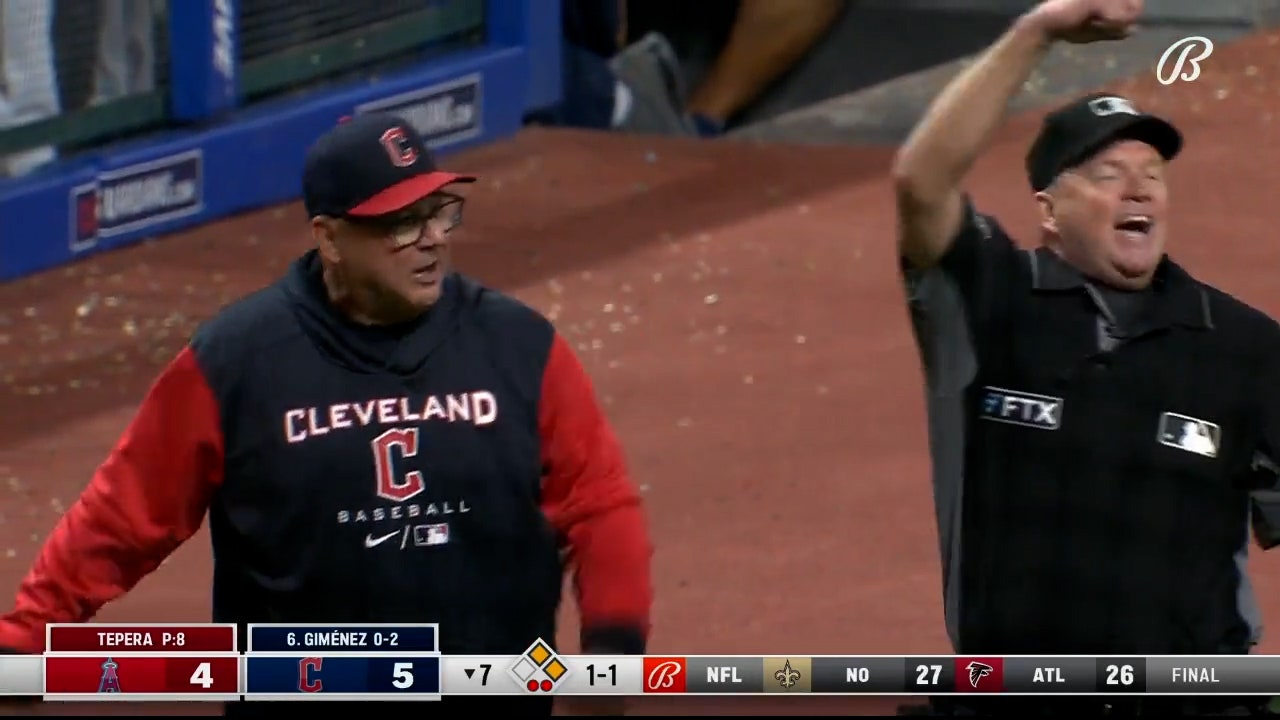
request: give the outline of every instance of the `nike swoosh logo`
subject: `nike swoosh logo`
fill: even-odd
[[[386,535],[375,538],[370,534],[365,537],[365,548],[372,548],[400,534],[401,531],[397,530]]]

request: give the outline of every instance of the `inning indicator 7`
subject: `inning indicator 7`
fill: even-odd
[[[464,668],[464,672],[468,678],[472,678],[478,669],[481,675],[480,680],[481,685],[487,685],[490,672],[492,668],[492,664],[488,663],[482,663],[473,668]]]

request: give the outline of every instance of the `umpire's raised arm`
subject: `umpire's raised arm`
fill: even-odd
[[[223,449],[218,406],[191,347],[186,348],[166,367],[153,384],[127,428],[79,498],[59,520],[20,586],[14,607],[0,619],[0,646],[10,651],[37,653],[44,651],[45,626],[50,623],[82,622],[91,619],[102,606],[126,593],[199,529],[222,475]]]
[[[965,218],[963,179],[1005,117],[1010,101],[1044,57],[1053,41],[1061,39],[1076,42],[1125,37],[1142,2],[1119,0],[1048,0],[1024,15],[996,42],[953,80],[934,102],[897,155],[893,170],[899,224],[898,237],[899,251],[905,264],[916,270],[928,269],[944,258],[961,229]]]
[[[596,400],[592,384],[580,362],[561,335],[554,334],[545,368],[538,417],[545,473],[542,491],[542,510],[566,543],[576,576],[574,585],[581,619],[581,645],[584,652],[644,654],[647,644],[652,594],[650,570],[651,546],[638,491],[629,477],[620,444]]]
[[[947,87],[933,103],[897,155],[893,171],[899,227],[898,240],[900,255],[909,267],[922,270],[934,266],[948,252],[961,227],[964,215],[964,196],[962,181],[1006,115],[1007,104],[1045,55],[1050,42],[1041,22],[1031,15],[1020,20]]]

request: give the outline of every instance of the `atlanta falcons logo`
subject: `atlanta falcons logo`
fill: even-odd
[[[968,664],[967,669],[969,672],[969,680],[972,687],[977,689],[981,679],[991,674],[994,670],[991,666],[975,661]]]

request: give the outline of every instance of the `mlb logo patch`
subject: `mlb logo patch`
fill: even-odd
[[[413,527],[413,533],[414,545],[419,547],[443,545],[448,543],[450,536],[448,523],[439,523],[437,524],[430,524],[418,525]]]
[[[1048,430],[1057,430],[1061,425],[1064,402],[1062,398],[1018,391],[996,387],[988,386],[983,388],[980,404],[979,414],[982,419],[992,421]]]
[[[1216,457],[1221,444],[1221,429],[1219,425],[1208,421],[1172,412],[1165,412],[1160,416],[1157,440],[1166,446],[1212,458]]]

